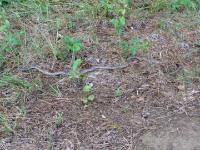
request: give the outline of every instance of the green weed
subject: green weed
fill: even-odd
[[[100,0],[99,7],[99,12],[101,12],[100,14],[103,16],[107,17],[111,17],[116,16],[116,17],[125,16],[126,13],[130,6],[131,2],[130,0]]]
[[[70,53],[71,55],[72,53],[72,63],[75,59],[75,55],[83,48],[83,44],[80,39],[77,39],[70,36],[64,36],[64,52],[61,52],[57,54],[57,58],[63,60],[68,56],[66,55]]]
[[[119,88],[118,87],[115,91],[115,97],[121,97],[123,93],[121,89]]]
[[[64,39],[65,46],[65,50],[71,53],[76,53],[80,51],[83,47],[83,45],[80,39],[76,39],[72,37],[68,36],[65,36]]]
[[[11,59],[17,61],[16,59],[18,54],[19,54],[19,49],[22,44],[22,40],[21,39],[24,34],[24,32],[22,31],[15,31],[15,33],[14,33],[10,31],[12,26],[7,18],[5,11],[2,11],[0,14],[0,31],[1,35],[0,48],[0,62],[1,66],[4,62],[7,62]],[[9,55],[9,58],[6,56]],[[12,59],[13,57],[14,59]]]
[[[100,8],[103,10],[101,12],[103,16],[109,17],[113,11],[114,7],[113,3],[109,0],[100,0]]]
[[[61,113],[57,112],[56,115],[55,120],[55,124],[58,129],[62,124],[63,122],[63,113]]]
[[[112,19],[111,21],[114,26],[116,32],[119,36],[122,32],[124,30],[122,29],[124,26],[126,22],[124,17],[121,17],[117,19]]]
[[[85,96],[82,101],[84,104],[88,104],[94,101],[95,99],[95,97],[92,93],[92,84],[86,84],[85,86],[84,84],[83,91],[83,92]]]
[[[83,92],[86,93],[90,93],[92,90],[92,85],[90,84],[86,84],[83,88]]]

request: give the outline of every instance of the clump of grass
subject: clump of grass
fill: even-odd
[[[0,132],[2,132],[7,135],[14,134],[15,134],[15,132],[20,124],[23,120],[23,118],[25,118],[27,111],[25,107],[23,106],[21,107],[17,107],[17,111],[18,110],[13,116],[16,116],[14,117],[9,117],[7,114],[3,113],[0,112]]]
[[[61,113],[57,112],[56,115],[55,120],[55,124],[58,129],[62,124],[63,122],[63,113]]]
[[[25,80],[21,79],[14,75],[10,74],[5,74],[1,77],[0,78],[0,87],[8,86],[12,86],[12,87],[14,86],[20,88],[26,89],[30,89],[32,88],[32,84],[29,82]]]
[[[181,8],[186,9],[192,10],[196,10],[197,6],[197,5],[194,1],[190,0],[174,0],[170,2],[170,8],[173,10],[180,10]]]
[[[20,105],[24,103],[23,98],[24,94],[27,92],[31,91],[33,87],[32,83],[29,82],[23,79],[18,78],[16,75],[11,74],[7,73],[7,74],[4,73],[0,78],[0,88],[6,89],[10,92],[1,97],[1,101],[2,105],[6,107],[11,108],[17,104]]]
[[[80,39],[73,38],[69,36],[65,36],[64,38],[65,48],[66,51],[72,53],[72,60],[74,60],[75,54],[79,52],[83,47],[83,45]]]
[[[158,24],[158,28],[162,29],[163,30],[169,30],[171,26],[171,23],[169,21],[165,20],[161,19],[163,20],[160,20]]]
[[[99,7],[101,14],[102,15],[107,17],[120,16],[124,16],[129,8],[130,8],[131,4],[131,1],[129,0],[120,0],[116,1],[108,0],[100,0]]]
[[[122,29],[124,26],[126,22],[125,19],[125,17],[120,17],[116,19],[112,19],[111,22],[114,26],[116,34],[120,35],[122,33]]]
[[[75,55],[83,48],[83,44],[80,39],[74,38],[70,36],[64,36],[64,51],[62,52],[58,52],[57,57],[59,59],[64,60],[66,59],[68,54],[71,54],[72,56],[72,61],[76,60],[75,59]]]
[[[1,38],[0,43],[0,67],[5,66],[10,63],[13,62],[17,64],[21,63],[20,62],[20,57],[24,54],[20,52],[21,49],[24,44],[23,45],[23,40],[25,35],[25,31],[22,29],[18,29],[16,30],[14,25],[9,21],[9,16],[7,12],[4,9],[0,11],[0,33],[1,31],[0,38]]]
[[[157,12],[165,9],[165,10],[167,9],[173,11],[182,11],[186,9],[189,10],[198,10],[200,7],[200,2],[195,0],[169,0],[171,1],[167,0],[154,0],[150,5],[151,9],[153,12]]]

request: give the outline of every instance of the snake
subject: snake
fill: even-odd
[[[137,61],[141,61],[141,58],[137,57],[129,57],[125,63],[120,65],[114,65],[116,66],[110,65],[105,65],[107,66],[101,65],[95,65],[87,69],[80,70],[79,73],[80,75],[84,75],[89,73],[92,72],[99,70],[115,70],[124,69],[128,67],[130,63],[130,62],[135,60]],[[27,72],[32,70],[36,70],[41,73],[47,76],[53,77],[60,76],[66,76],[70,75],[70,71],[65,71],[51,72],[47,70],[42,69],[40,66],[36,65],[29,65],[31,66],[19,68],[19,70],[23,72]]]
[[[70,71],[64,71],[52,72],[47,71],[49,70],[40,69],[42,68],[37,65],[31,65],[31,66],[20,68],[20,71],[25,72],[32,70],[36,70],[41,73],[45,75],[53,77],[60,76],[68,76],[70,73]],[[129,64],[121,64],[123,65],[113,66],[102,66],[98,65],[100,66],[96,65],[98,66],[93,66],[90,68],[81,70],[79,73],[82,75],[92,72],[93,72],[100,69],[105,70],[110,70],[123,69],[129,66],[127,65]]]

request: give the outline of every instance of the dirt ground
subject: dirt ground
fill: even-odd
[[[154,130],[140,137],[137,144],[135,149],[140,150],[198,150],[200,147],[199,139],[200,139],[199,134],[200,136],[199,120],[200,122],[199,117],[193,118],[184,117],[176,120],[175,122],[173,121],[166,127],[160,129]]]
[[[129,17],[123,38],[126,39],[137,36],[149,41],[151,46],[147,52],[140,51],[136,54],[141,60],[133,60],[127,68],[119,70],[101,70],[89,73],[87,77],[81,82],[77,81],[70,81],[63,77],[52,78],[44,75],[36,71],[26,72],[19,72],[17,69],[13,71],[19,76],[32,80],[35,78],[39,78],[43,85],[41,89],[27,93],[25,100],[26,101],[27,115],[19,124],[15,134],[8,136],[2,136],[0,143],[0,150],[44,150],[48,149],[59,150],[200,150],[200,65],[200,32],[195,23],[195,16],[191,17],[184,14],[174,14],[162,13],[145,19],[135,18],[135,15]],[[108,22],[88,22],[88,24],[80,24],[76,32],[66,31],[65,27],[59,33],[63,35],[69,33],[79,37],[85,37],[84,41],[86,49],[79,54],[86,65],[81,67],[83,68],[96,64],[108,64],[119,65],[126,61],[122,56],[121,51],[116,43],[119,39],[113,35],[113,28]],[[84,83],[93,83],[93,93],[96,97],[95,101],[87,106],[83,106],[82,100],[84,96],[82,89]],[[169,21],[169,29],[165,31],[158,28],[159,20],[163,18]],[[55,127],[55,117],[57,112],[63,113],[63,122],[60,127]],[[51,62],[50,57],[37,63],[47,69],[50,68]],[[68,67],[65,63],[58,63],[54,65],[54,70],[61,70]],[[58,95],[53,95],[49,88],[50,84],[58,87],[59,91]],[[115,93],[119,87],[122,93],[117,97]],[[191,22],[192,25],[188,27],[187,22]],[[191,71],[193,74],[186,74]],[[96,39],[93,37],[95,32]],[[83,36],[87,33],[88,37]],[[98,42],[94,41],[98,38]]]

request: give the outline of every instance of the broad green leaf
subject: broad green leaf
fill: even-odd
[[[89,95],[87,99],[89,99],[87,100],[91,102],[94,101],[95,97],[94,95],[93,95]]]
[[[87,93],[91,92],[92,88],[93,87],[89,84],[85,85],[83,88],[83,92]]]

